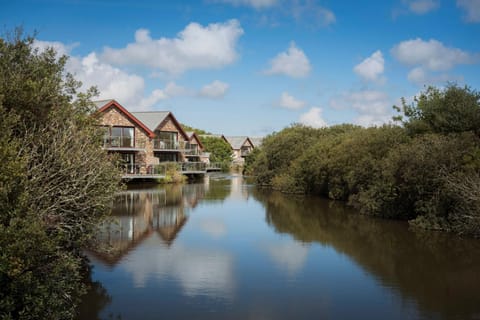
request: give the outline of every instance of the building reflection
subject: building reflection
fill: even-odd
[[[116,264],[127,254],[154,233],[158,234],[166,246],[171,246],[188,219],[189,211],[196,207],[205,194],[205,187],[201,184],[169,185],[162,188],[144,190],[140,189],[124,191],[118,194],[113,204],[111,218],[100,227],[96,237],[97,245],[90,253],[105,264],[112,266]]]

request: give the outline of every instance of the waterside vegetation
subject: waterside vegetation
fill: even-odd
[[[91,242],[93,231],[110,208],[114,194],[119,188],[121,175],[116,163],[102,148],[103,131],[91,115],[91,99],[96,93],[95,88],[83,93],[77,92],[81,84],[65,71],[66,57],[59,57],[53,49],[40,51],[34,47],[34,38],[24,36],[20,29],[12,34],[0,39],[0,161],[0,260],[0,319],[74,319],[79,298],[85,291],[84,277],[87,273],[88,266],[81,250]]]
[[[296,124],[265,137],[261,147],[252,154],[246,166],[247,173],[255,176],[258,184],[289,193],[322,195],[335,200],[346,201],[362,213],[378,217],[408,220],[412,226],[428,229],[450,231],[458,234],[480,237],[480,93],[470,88],[449,84],[443,89],[429,87],[410,104],[402,100],[402,106],[395,108],[399,115],[394,118],[396,124],[367,128],[347,124],[317,129]]]

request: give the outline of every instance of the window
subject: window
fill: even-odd
[[[159,162],[176,162],[178,161],[178,157],[176,153],[163,153],[157,152],[153,155],[158,158],[159,158]]]
[[[111,127],[109,131],[106,132],[105,136],[108,143],[110,147],[134,147],[134,127]]]
[[[178,149],[178,134],[177,132],[157,131],[156,130],[156,134],[158,138],[156,140],[158,144],[158,148],[161,149],[174,149],[174,150]]]

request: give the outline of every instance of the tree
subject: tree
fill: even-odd
[[[402,108],[394,106],[394,109],[403,114],[393,118],[398,121],[401,121],[410,134],[433,133],[439,133],[443,134],[470,131],[480,134],[480,93],[466,86],[462,88],[454,84],[448,84],[445,89],[440,89],[433,87],[429,87],[416,98],[413,103],[409,105],[402,98]]]
[[[115,191],[119,188],[120,175],[110,157],[101,147],[102,131],[91,112],[90,98],[97,92],[93,89],[81,94],[77,91],[81,84],[64,70],[67,57],[58,57],[53,48],[42,52],[34,48],[34,37],[23,37],[21,30],[16,30],[15,34],[0,39],[0,123],[2,130],[0,143],[0,258],[0,319],[72,319],[75,315],[75,309],[85,288],[82,280],[87,267],[81,250],[92,238],[95,227],[108,211]]]
[[[228,167],[232,160],[232,150],[230,146],[227,142],[220,138],[216,137],[201,137],[201,141],[205,148],[205,152],[210,152],[210,162],[215,163],[220,163]]]
[[[204,130],[195,128],[184,124],[181,124],[182,127],[185,131],[190,132],[188,131],[194,132],[198,135],[209,135],[210,133]]]

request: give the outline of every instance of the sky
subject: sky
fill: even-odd
[[[67,0],[0,0],[0,22],[3,34],[21,25],[27,34],[37,33],[35,45],[42,50],[50,45],[70,57],[65,68],[83,83],[82,90],[96,85],[100,92],[98,99],[114,99],[131,111],[169,110],[182,123],[214,133],[229,135],[263,136],[297,123],[318,127],[347,123],[370,126],[388,123],[394,114],[393,105],[399,105],[402,97],[409,103],[429,85],[444,87],[450,82],[480,90],[480,0],[374,0],[370,1],[296,0],[197,0],[193,1]]]

